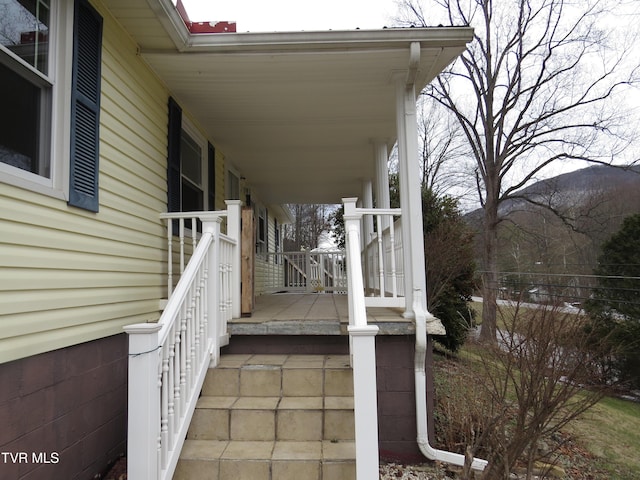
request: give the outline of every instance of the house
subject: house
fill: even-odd
[[[358,479],[377,470],[378,451],[417,452],[415,412],[397,413],[399,403],[414,409],[413,392],[394,392],[392,379],[405,378],[413,386],[414,340],[442,330],[425,310],[422,233],[415,142],[415,94],[463,51],[473,32],[465,27],[281,33],[192,33],[182,7],[167,0],[9,0],[0,23],[0,287],[0,477],[9,479],[92,478],[128,449],[137,448],[129,478],[171,478],[205,374],[216,367],[222,354],[252,347],[252,314],[262,299],[285,288],[267,283],[301,270],[302,262],[282,255],[279,228],[290,219],[282,204],[344,202],[349,251],[336,259],[313,260],[323,298],[331,298],[330,286],[348,309],[348,325],[338,325],[344,335],[297,335],[310,351],[337,342],[353,364]],[[398,138],[403,198],[401,211],[388,209],[387,155]],[[406,328],[400,335],[375,335],[389,326],[367,324],[367,308],[399,308]],[[361,249],[370,238],[379,249],[366,252],[362,269]],[[308,270],[297,289],[312,285]],[[394,368],[400,356],[411,364]]]

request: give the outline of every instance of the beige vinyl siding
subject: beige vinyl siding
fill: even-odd
[[[165,228],[157,217],[166,207],[167,91],[136,54],[136,45],[98,1],[93,3],[104,17],[100,142],[99,213],[95,214],[67,206],[66,202],[6,184],[0,184],[0,362],[7,361],[119,333],[125,324],[155,321],[159,318],[159,300],[166,295],[165,276]]]
[[[272,284],[282,285],[284,272],[282,264],[274,264],[274,255],[268,255],[256,254],[255,269],[255,291],[256,295],[261,295],[278,288]],[[268,252],[274,252],[275,248],[275,231],[274,218],[270,214],[267,208],[267,235],[268,239],[267,246]]]

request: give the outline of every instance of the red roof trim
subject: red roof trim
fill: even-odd
[[[227,33],[236,33],[236,22],[223,21],[215,22],[192,22],[189,18],[188,14],[181,0],[177,0],[176,4],[176,8],[184,23],[190,33],[195,34]]]

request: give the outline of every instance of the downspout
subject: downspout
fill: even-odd
[[[416,280],[413,284],[412,310],[415,316],[416,339],[414,363],[417,433],[417,441],[420,451],[427,459],[439,461],[459,466],[465,466],[465,455],[434,448],[429,442],[428,434],[426,365],[427,345],[427,334],[444,334],[445,330],[440,321],[428,312],[423,289],[418,286],[422,284]],[[405,89],[414,90],[415,81],[419,68],[421,51],[419,42],[412,42],[410,46],[410,56],[408,70],[405,79]],[[482,459],[473,458],[471,468],[478,471],[483,471],[488,462]],[[412,272],[425,271],[414,266]]]
[[[427,400],[426,358],[427,350],[427,324],[438,320],[427,312],[422,311],[416,299],[417,292],[414,292],[414,306],[419,308],[415,312],[416,343],[415,348],[415,388],[417,432],[417,441],[420,451],[426,458],[463,467],[466,459],[464,455],[434,448],[429,442],[428,433]],[[484,470],[488,461],[474,457],[471,464],[471,468],[478,471]]]

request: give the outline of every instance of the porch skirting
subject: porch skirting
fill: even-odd
[[[109,466],[126,452],[127,418],[127,335],[124,333],[117,335],[5,363],[0,364],[0,451],[12,453],[13,457],[0,458],[0,476],[4,479],[28,479],[49,480],[69,479],[90,480],[105,473]]]

